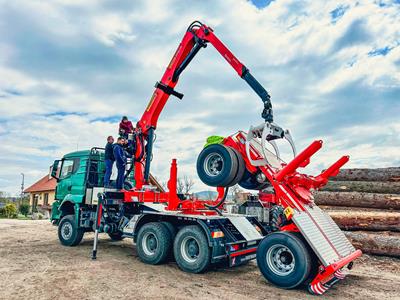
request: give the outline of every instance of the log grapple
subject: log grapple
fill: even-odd
[[[343,156],[320,174],[316,176],[305,175],[296,171],[300,167],[305,167],[310,163],[310,159],[322,146],[322,141],[316,140],[301,152],[297,154],[291,137],[288,131],[284,131],[295,156],[288,164],[280,160],[278,148],[274,142],[270,151],[267,147],[272,126],[266,123],[255,127],[251,127],[247,133],[240,131],[224,139],[223,147],[234,149],[244,164],[246,172],[252,175],[257,183],[251,188],[258,189],[258,200],[264,210],[277,212],[276,208],[280,208],[281,220],[273,217],[265,224],[269,233],[258,247],[257,260],[261,271],[266,278],[277,285],[286,288],[293,288],[301,284],[307,283],[310,292],[314,294],[321,294],[338,281],[345,278],[344,266],[351,270],[353,260],[361,255],[361,251],[355,249],[332,219],[314,203],[312,191],[320,188],[328,182],[328,178],[337,174],[340,168],[349,160],[349,156]],[[306,265],[301,267],[303,272],[296,270],[296,259],[306,261]],[[200,178],[205,180],[210,185],[206,177],[200,172]],[[198,165],[202,165],[202,161],[198,161]],[[227,163],[223,160],[222,165]]]

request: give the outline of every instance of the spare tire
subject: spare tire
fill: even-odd
[[[238,172],[239,165],[237,156],[230,148],[220,144],[213,144],[204,148],[199,155],[197,161],[197,172],[199,177],[204,184],[211,186],[220,186],[222,187],[231,186]]]
[[[240,182],[242,179],[244,175],[244,173],[246,169],[245,162],[242,156],[239,151],[233,148],[229,147],[228,149],[232,151],[236,156],[238,163],[238,168],[237,173],[232,181],[229,185],[229,186],[233,186]]]

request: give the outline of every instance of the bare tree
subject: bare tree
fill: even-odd
[[[193,179],[192,178],[185,175],[183,180],[184,182],[184,192],[185,194],[189,194],[192,190],[193,187],[195,183]]]
[[[177,193],[180,194],[189,194],[192,190],[193,187],[195,183],[192,178],[188,176],[184,176],[183,178],[178,178],[177,181]]]
[[[177,193],[179,194],[183,194],[185,189],[185,187],[184,180],[182,178],[178,178],[177,181]]]

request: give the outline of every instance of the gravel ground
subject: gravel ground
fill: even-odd
[[[100,240],[98,258],[95,262],[90,259],[93,234],[86,234],[81,244],[73,248],[61,246],[58,241],[56,228],[47,221],[28,221],[0,219],[0,299],[107,299],[111,298],[146,299],[265,299],[306,299],[315,298],[308,294],[306,290],[280,290],[265,281],[254,262],[242,267],[213,270],[199,275],[184,273],[172,262],[158,266],[145,265],[139,260],[131,240],[113,242],[103,235]],[[324,299],[400,299],[400,259],[364,255],[355,265],[349,276],[326,293]]]

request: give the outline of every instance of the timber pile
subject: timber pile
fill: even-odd
[[[322,190],[315,193],[315,202],[331,216],[354,245],[366,253],[391,256],[400,257],[400,167],[395,167],[391,168],[365,169],[342,169],[337,176],[330,179],[330,181]]]

